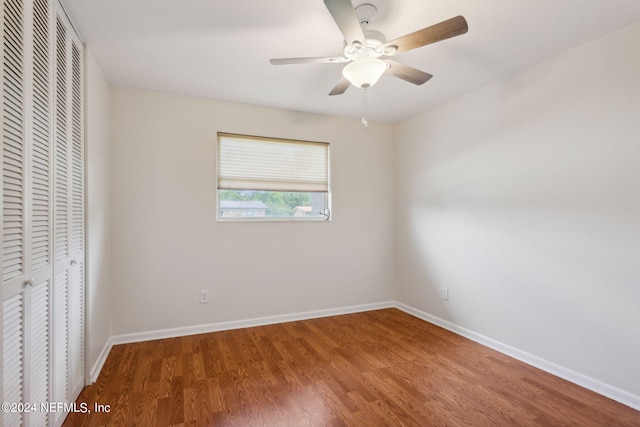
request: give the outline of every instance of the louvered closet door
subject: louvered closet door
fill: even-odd
[[[74,401],[84,385],[84,161],[83,120],[83,70],[82,45],[73,31],[64,14],[59,12],[56,17],[55,33],[56,41],[55,106],[54,201],[54,263],[53,322],[53,401]],[[61,414],[53,420],[57,424],[65,414]]]
[[[3,83],[2,87],[3,113],[2,140],[3,196],[2,200],[3,220],[2,234],[3,302],[3,402],[22,402],[25,394],[24,386],[25,330],[25,296],[22,290],[22,285],[25,280],[25,246],[26,196],[25,133],[25,45],[24,41],[25,15],[23,1],[3,0]],[[3,426],[16,426],[23,425],[23,414],[2,412]]]
[[[50,367],[52,256],[52,101],[52,71],[53,55],[52,42],[53,12],[52,3],[46,0],[3,0],[2,135],[3,148],[2,155],[2,208],[3,212],[2,243],[3,350],[2,355],[3,377],[3,402],[50,402]],[[45,413],[3,413],[2,426],[20,425],[49,426],[49,415]]]
[[[34,402],[50,402],[51,338],[51,290],[53,282],[53,239],[53,178],[53,67],[54,51],[52,43],[53,37],[53,4],[47,0],[34,0],[32,7],[32,38],[31,43],[33,51],[31,66],[32,85],[30,94],[31,103],[30,186],[31,191],[29,195],[30,210],[29,227],[30,241],[28,258],[33,282],[27,295],[30,299],[28,312],[29,338],[28,352],[30,361],[27,371],[28,386],[27,401]],[[28,425],[37,426],[48,426],[50,415],[41,411],[27,414]]]

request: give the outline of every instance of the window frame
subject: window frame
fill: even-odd
[[[216,222],[226,223],[267,222],[330,222],[332,219],[332,205],[331,152],[331,144],[327,142],[313,141],[299,139],[267,137],[225,132],[217,132],[215,144],[215,175],[216,211]],[[327,213],[325,217],[309,217],[305,216],[297,217],[261,217],[257,216],[249,217],[222,217],[220,214],[220,190],[218,187],[220,159],[220,141],[222,137],[252,139],[274,143],[285,142],[290,142],[308,144],[321,144],[326,146],[327,154],[327,192],[318,192],[324,195],[325,203],[325,209]],[[246,190],[249,191],[265,191],[263,190]]]

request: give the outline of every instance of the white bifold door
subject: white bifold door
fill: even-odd
[[[2,35],[3,41],[2,96],[2,250],[1,254],[2,276],[2,401],[10,404],[9,411],[2,411],[2,426],[59,426],[67,414],[47,409],[49,404],[74,402],[84,384],[84,166],[83,111],[83,48],[59,4],[52,0],[3,0]]]

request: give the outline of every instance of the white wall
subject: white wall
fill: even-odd
[[[634,395],[640,401],[640,278],[640,27],[638,23],[558,56],[399,124],[396,131],[395,156],[397,211],[396,291],[398,300],[430,314]],[[440,300],[441,287],[449,287],[450,301]]]
[[[113,313],[114,335],[245,319],[393,300],[393,268],[392,129],[390,125],[372,123],[368,131],[363,131],[357,120],[310,114],[117,87],[113,92]],[[217,131],[255,135],[331,142],[333,197],[333,221],[310,223],[216,223],[215,202],[215,143]],[[209,304],[198,304],[200,289],[209,289]]]
[[[86,285],[87,323],[87,368],[92,369],[99,358],[101,351],[112,334],[111,323],[111,192],[111,121],[111,105],[110,88],[90,49],[85,50],[86,56],[86,143],[87,243],[88,248],[86,269],[87,277]]]

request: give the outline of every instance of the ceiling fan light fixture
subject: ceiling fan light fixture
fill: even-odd
[[[343,68],[342,74],[351,84],[359,88],[368,88],[372,86],[376,83],[389,67],[387,63],[380,59],[368,58],[363,58],[350,63]]]

